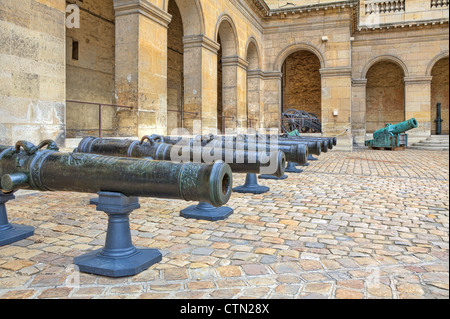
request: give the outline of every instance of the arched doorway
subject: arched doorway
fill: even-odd
[[[432,79],[431,88],[431,128],[432,134],[436,134],[436,124],[435,122],[437,114],[437,103],[441,103],[441,116],[443,120],[441,126],[442,130],[442,134],[447,135],[449,134],[449,57],[441,59],[435,63],[431,72]]]
[[[247,128],[256,129],[260,128],[261,116],[261,110],[260,112],[261,104],[260,93],[261,81],[261,77],[258,71],[259,71],[260,67],[259,62],[260,60],[257,46],[255,42],[251,41],[248,46],[247,51],[247,57],[246,59],[248,63],[247,76]]]
[[[289,55],[285,60],[282,67],[282,113],[290,109],[294,109],[308,112],[314,114],[320,120],[322,115],[321,106],[321,77],[320,73],[321,63],[318,57],[314,53],[307,50],[300,50]]]
[[[233,25],[231,19],[227,17],[223,17],[219,25],[217,33],[217,41],[220,46],[218,53],[218,64],[217,77],[218,81],[217,86],[218,97],[217,108],[217,125],[219,132],[225,132],[226,129],[232,129],[236,128],[237,106],[237,66],[236,62],[237,56],[237,43],[235,30]]]
[[[168,6],[168,13],[173,17],[168,27],[167,48],[167,130],[168,134],[177,134],[177,129],[183,127],[183,114],[181,113],[184,109],[184,67],[183,28],[183,22],[181,14],[176,2],[177,1],[170,0]]]
[[[399,65],[391,61],[379,61],[370,67],[366,75],[367,80],[366,91],[366,133],[372,133],[379,129],[384,127],[388,123],[397,123],[405,121],[405,100],[404,71]]]
[[[80,7],[80,28],[66,28],[66,113],[66,138],[75,138],[99,134],[99,109],[98,104],[90,104],[88,103],[115,104],[115,15],[113,5],[113,0],[97,0],[99,1],[80,2],[76,4]],[[114,136],[116,128],[116,111],[114,107],[105,106],[101,108],[102,136]]]

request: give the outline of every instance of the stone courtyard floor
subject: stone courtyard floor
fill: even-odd
[[[140,198],[141,208],[130,214],[133,242],[138,247],[158,248],[163,254],[162,261],[136,276],[116,279],[80,273],[74,267],[72,258],[103,246],[107,222],[106,214],[97,211],[88,201],[96,194],[64,193],[19,193],[14,201],[6,203],[10,222],[35,226],[35,235],[11,245],[0,247],[0,299],[11,298],[165,298],[169,299],[230,298],[328,298],[332,299],[351,298],[357,299],[368,298],[449,298],[449,153],[408,150],[402,152],[360,150],[351,153],[334,151],[321,155],[319,161],[312,161],[302,174],[289,174],[289,179],[282,181],[263,180],[259,183],[271,187],[271,192],[261,195],[233,194],[228,206],[234,208],[234,214],[224,221],[214,222],[188,220],[179,216],[180,210],[192,204],[181,201]],[[242,185],[245,176],[235,174],[234,186]]]

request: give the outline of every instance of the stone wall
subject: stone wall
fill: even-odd
[[[368,73],[372,66],[380,62],[391,62],[400,67],[404,76],[405,119],[416,118],[420,126],[409,132],[410,143],[414,143],[430,136],[432,127],[431,118],[432,106],[431,95],[431,85],[432,81],[431,68],[437,58],[448,56],[449,37],[448,28],[438,24],[425,26],[410,25],[402,27],[361,31],[355,32],[352,44],[352,103],[352,127],[355,144],[362,145],[367,138],[366,134],[373,130],[369,126],[366,130],[367,121],[371,119],[367,114],[367,106],[366,87],[368,83]]]
[[[65,141],[65,1],[53,0],[24,0],[18,1],[0,0],[0,144],[10,145],[20,140],[26,140],[37,143],[45,139],[52,139],[62,146]]]
[[[115,72],[115,28],[113,4],[113,0],[85,0],[83,1],[69,1],[76,3],[80,8],[80,28],[68,28],[66,34],[67,49],[66,54],[66,94],[67,100],[85,102],[111,104],[115,104],[114,90]],[[68,138],[90,135],[98,136],[99,120],[99,113],[98,106],[80,103],[74,103],[68,102],[66,107],[67,133]],[[102,136],[115,136],[115,122],[116,108],[108,106],[102,106]],[[73,46],[74,42],[79,46],[75,56]]]
[[[264,58],[263,69],[265,73],[264,91],[265,115],[266,121],[271,127],[280,122],[281,88],[281,74],[283,62],[292,54],[301,51],[308,51],[317,57],[320,62],[321,94],[321,115],[323,132],[324,136],[334,136],[340,134],[339,143],[340,148],[348,150],[352,149],[351,136],[351,68],[352,64],[351,57],[351,46],[350,35],[352,10],[348,5],[336,8],[323,8],[306,13],[297,12],[293,13],[289,12],[264,19]],[[347,130],[349,134],[341,134]]]

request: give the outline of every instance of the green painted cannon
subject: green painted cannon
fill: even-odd
[[[412,118],[413,119],[396,124],[392,124],[390,123],[386,124],[385,128],[378,130],[373,133],[373,140],[366,140],[365,145],[373,149],[382,148],[394,150],[399,149],[405,149],[408,145],[408,136],[405,132],[413,129],[418,127],[418,123],[416,119]]]

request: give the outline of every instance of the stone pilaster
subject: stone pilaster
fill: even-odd
[[[419,127],[407,133],[410,135],[410,143],[417,142],[422,139],[431,135],[431,88],[432,76],[410,76],[404,78],[405,90],[405,119],[408,120],[414,118],[418,121]]]
[[[262,89],[264,93],[263,99],[262,100],[264,112],[264,127],[267,129],[272,129],[276,128],[280,130],[281,128],[281,87],[282,73],[274,71],[275,72],[264,72],[262,76],[263,76],[263,85]]]
[[[248,62],[237,56],[222,57],[223,95],[223,112],[225,117],[233,117],[234,119],[227,118],[225,121],[225,128],[235,130],[239,133],[241,133],[247,129],[247,79],[246,81]]]
[[[167,128],[167,29],[172,17],[148,0],[114,0],[116,31],[116,62],[115,71],[116,75],[115,84],[117,104],[132,106],[132,110],[119,109],[117,119],[118,134],[122,136],[141,136],[154,133],[166,134]]]
[[[203,35],[194,35],[183,37],[184,51],[184,85],[185,89],[184,96],[184,111],[198,113],[196,114],[185,113],[184,117],[184,127],[192,133],[197,134],[205,134],[213,132],[217,129],[217,53],[220,47],[218,43]],[[200,124],[200,132],[198,132]]]
[[[352,90],[351,67],[339,67],[335,68],[324,68],[320,69],[322,88],[322,130],[324,136],[334,136],[339,135],[337,149],[342,150],[351,151],[353,143],[351,134],[352,128],[351,112],[352,108]]]
[[[264,74],[261,70],[249,70],[247,73],[247,97],[248,113],[249,119],[254,120],[249,122],[249,128],[254,129],[264,128],[264,116],[265,114],[262,101],[263,97],[262,93],[264,84],[263,82]]]
[[[352,129],[353,141],[356,145],[360,146],[364,146],[366,138],[366,93],[367,79],[352,79],[352,110],[351,114],[352,118]]]

